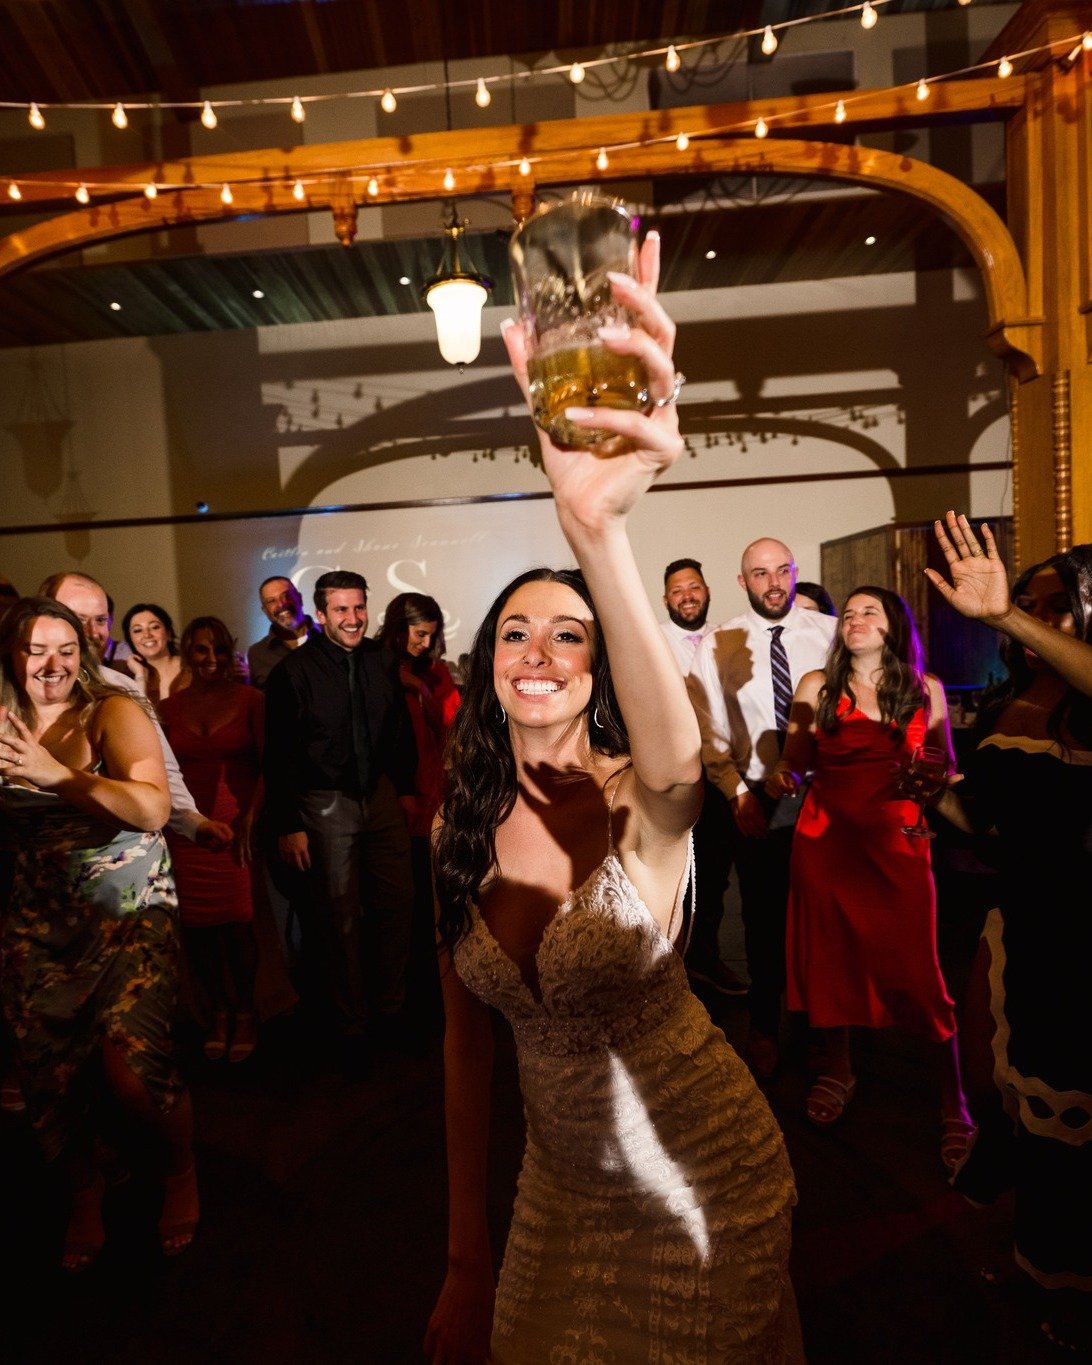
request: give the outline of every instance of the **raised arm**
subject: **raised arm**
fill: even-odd
[[[587,581],[599,616],[619,704],[628,730],[640,804],[663,832],[681,831],[692,823],[700,803],[700,735],[684,684],[643,587],[626,529],[627,516],[656,478],[676,461],[683,448],[674,401],[678,386],[671,354],[676,328],[654,298],[659,268],[659,236],[650,232],[639,254],[640,283],[619,275],[610,276],[615,297],[637,316],[640,326],[603,328],[600,335],[611,351],[639,357],[646,366],[657,405],[649,417],[635,411],[572,408],[565,414],[575,426],[604,428],[616,434],[618,453],[590,450],[561,450],[539,431],[545,469],[552,486],[559,523]],[[516,376],[526,396],[528,392],[524,344],[521,330],[511,323],[503,331]]]
[[[978,619],[1033,651],[1074,689],[1092,697],[1092,644],[1056,629],[1015,605],[1010,596],[1007,574],[988,525],[983,524],[981,544],[964,515],[949,511],[944,520],[934,522],[935,535],[947,562],[952,580],[950,584],[935,570],[926,568],[926,576],[952,607],[969,618]]]

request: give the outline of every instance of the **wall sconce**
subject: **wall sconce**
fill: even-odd
[[[460,240],[469,224],[458,219],[455,204],[449,205],[450,221],[442,228],[445,238],[444,250],[435,274],[422,288],[421,297],[434,313],[439,347],[442,356],[448,363],[461,366],[473,361],[479,355],[481,340],[481,311],[493,286],[491,279],[467,267],[460,255]]]

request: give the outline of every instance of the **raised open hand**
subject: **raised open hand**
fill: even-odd
[[[943,522],[938,519],[934,524],[935,535],[948,564],[952,580],[950,584],[936,570],[925,568],[926,576],[953,608],[969,618],[979,619],[996,626],[1012,609],[1007,573],[988,525],[982,525],[982,545],[978,540],[965,515],[949,510]]]

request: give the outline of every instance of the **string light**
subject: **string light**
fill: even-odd
[[[306,116],[306,112],[300,96],[294,96],[291,104],[290,113],[292,120],[298,124],[302,124],[305,120]]]
[[[442,182],[444,190],[449,192],[455,189],[455,178],[452,169],[448,168],[446,171]]]
[[[372,197],[376,197],[379,193],[379,184],[376,177],[372,176],[369,180],[367,186],[367,193]]]
[[[916,88],[916,97],[918,101],[926,101],[929,97],[929,86],[925,78],[920,78]]]
[[[605,171],[609,165],[609,161],[605,147],[600,147],[596,160],[596,167],[601,171]]]
[[[1092,51],[1092,30],[1084,32],[1081,41],[1081,45],[1085,51]]]
[[[835,122],[840,124],[844,122],[846,118],[846,108],[843,100],[839,99],[835,107],[834,114],[834,118]]]
[[[681,67],[681,59],[674,45],[669,45],[665,57],[665,67],[668,72],[672,74],[678,72]]]
[[[475,102],[479,108],[486,108],[491,104],[492,98],[491,94],[483,78],[479,77],[477,83],[475,97]]]
[[[685,151],[689,148],[690,142],[689,136],[684,132],[680,132],[677,137],[675,143],[676,147],[680,152]]]
[[[11,199],[17,201],[22,199],[22,194],[18,184],[13,181],[8,184],[8,194]]]
[[[305,188],[302,180],[298,179],[294,182],[292,193],[294,198],[297,202],[302,202],[305,198]]]
[[[217,115],[210,101],[206,100],[203,105],[202,111],[200,117],[200,122],[206,129],[211,130],[217,127],[218,121]]]
[[[861,27],[866,30],[870,30],[875,27],[878,19],[877,13],[870,0],[866,0],[861,12],[860,21]]]
[[[81,183],[75,191],[75,199],[82,205],[87,205],[90,201],[90,194],[86,184]]]
[[[522,176],[529,176],[531,172],[531,164],[528,158],[525,155],[521,160],[518,167],[519,174]]]
[[[997,68],[997,77],[1003,79],[1010,77],[1013,71],[1013,66],[1007,55],[999,61]]]
[[[968,6],[973,0],[958,0],[958,3],[962,6]]]
[[[778,39],[773,30],[772,26],[766,25],[761,43],[761,51],[767,56],[772,56],[776,51],[778,47]]]
[[[43,130],[45,127],[45,119],[36,103],[32,103],[28,115],[28,121],[31,127],[37,130]]]
[[[153,200],[157,197],[158,193],[157,185],[153,182],[148,182],[144,187],[143,192],[145,197],[149,200]]]
[[[754,136],[759,139],[767,137],[769,129],[767,123],[761,116],[757,121],[754,128]]]
[[[580,84],[585,78],[585,68],[579,61],[572,63],[568,74],[570,82],[575,85]]]
[[[224,182],[221,189],[220,196],[221,203],[225,205],[231,205],[234,200],[233,194],[230,185],[226,182]]]
[[[123,104],[119,101],[114,106],[111,118],[114,127],[120,130],[125,129],[128,125],[128,118]]]

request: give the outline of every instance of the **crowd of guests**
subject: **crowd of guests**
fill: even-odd
[[[620,582],[634,575],[629,551],[602,550],[572,510],[565,530],[587,577],[528,576],[501,594],[455,681],[446,662],[442,607],[430,596],[404,592],[387,604],[380,631],[369,636],[368,585],[358,573],[334,570],[317,580],[312,617],[290,578],[271,577],[258,590],[271,629],[243,655],[222,619],[199,615],[178,636],[169,613],[155,603],[134,604],[113,639],[114,604],[95,579],[68,571],[0,604],[0,901],[3,905],[3,1105],[28,1110],[45,1153],[62,1159],[73,1194],[62,1264],[85,1270],[105,1242],[95,1087],[103,1083],[161,1156],[164,1195],[157,1233],[168,1256],[188,1247],[200,1218],[190,1103],[172,1042],[180,975],[209,1062],[245,1062],[259,1044],[257,917],[281,905],[299,1000],[356,1074],[378,1045],[406,1046],[446,1008],[453,1216],[479,1279],[450,1274],[429,1334],[433,1353],[495,1321],[494,1358],[529,1359],[522,1344],[554,1331],[511,1298],[522,1277],[563,1254],[541,1227],[555,1199],[583,1218],[545,1164],[526,1179],[496,1308],[480,1241],[480,1122],[470,1102],[489,1081],[479,995],[515,1015],[517,1036],[553,987],[538,956],[559,904],[598,885],[596,810],[607,809],[608,859],[620,858],[622,898],[633,893],[678,950],[697,992],[748,996],[744,1060],[759,1084],[779,1070],[796,1029],[812,1075],[805,1113],[818,1128],[838,1124],[857,1093],[852,1031],[900,1026],[936,1046],[940,1158],[955,1187],[981,1203],[1016,1188],[1016,1259],[1045,1295],[1044,1323],[1062,1345],[1081,1342],[1092,1275],[1092,1049],[1083,977],[1092,932],[1082,896],[1092,872],[1092,547],[1082,546],[1028,568],[1011,588],[992,537],[951,514],[935,528],[950,574],[926,573],[952,608],[999,631],[1005,676],[981,698],[967,772],[957,773],[943,682],[928,672],[907,603],[884,585],[862,584],[837,606],[820,584],[800,582],[791,549],[767,536],[746,546],[738,578],[748,609],[714,628],[701,563],[676,559],[664,571],[664,646],[647,641],[647,620],[617,603],[603,561]],[[935,886],[920,808],[960,829],[995,834],[999,889],[965,998],[953,1000],[937,958]],[[743,1141],[764,1149],[766,1193],[784,1214],[793,1197],[761,1103],[717,1052],[721,1086],[749,1116]],[[748,979],[720,958],[725,888],[737,876]],[[590,695],[551,729],[541,721],[578,666],[592,669]],[[924,745],[940,751],[944,776],[931,791],[915,784],[911,760]],[[640,698],[610,678],[598,636],[642,678]],[[558,885],[543,872],[558,842],[574,856]],[[769,1340],[791,1340],[790,1307],[780,1299]],[[542,1312],[566,1313],[565,1276],[558,1273]],[[653,681],[659,649],[686,684]],[[770,1226],[765,1255],[783,1270],[785,1247]],[[657,990],[672,999],[678,983],[657,968]],[[443,951],[435,953],[434,859]],[[725,1237],[734,1211],[705,1211]]]

